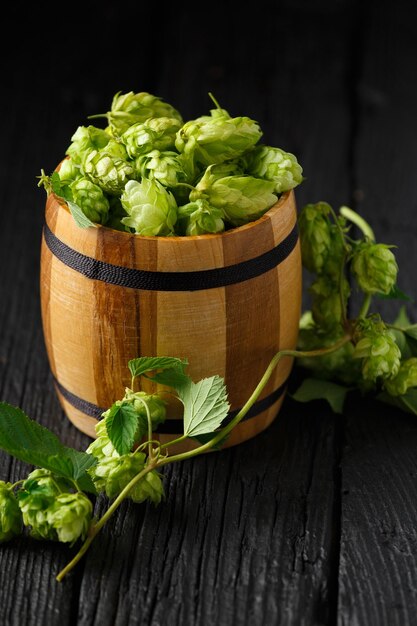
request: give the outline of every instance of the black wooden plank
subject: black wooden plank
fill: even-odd
[[[338,612],[340,625],[355,624],[406,625],[415,623],[416,583],[414,519],[416,515],[415,475],[416,421],[395,410],[358,402],[349,408],[345,431],[346,445],[341,466],[343,482]],[[357,208],[371,223],[380,242],[397,244],[396,254],[400,265],[399,283],[402,289],[416,297],[414,270],[416,259],[416,219],[417,186],[413,172],[417,165],[417,151],[415,139],[417,94],[416,82],[411,79],[417,58],[417,47],[410,15],[413,7],[408,1],[394,6],[383,3],[370,3],[370,13],[365,19],[364,36],[356,41],[360,53],[357,91],[353,181]],[[399,309],[399,303],[376,301],[374,307],[390,321]],[[416,315],[415,305],[407,304],[411,317]]]
[[[369,402],[352,406],[346,423],[346,438],[342,466],[342,529],[339,578],[339,626],[358,624],[373,624],[392,626],[406,626],[415,624],[417,596],[417,537],[415,521],[417,514],[417,466],[416,462],[417,440],[417,424],[415,417]]]

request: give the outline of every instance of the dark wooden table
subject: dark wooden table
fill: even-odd
[[[168,10],[158,3],[67,3],[58,15],[43,6],[13,5],[3,17],[3,31],[12,33],[12,47],[2,43],[1,151],[0,308],[0,399],[21,407],[33,418],[53,429],[66,444],[84,449],[89,440],[70,424],[57,403],[44,349],[39,306],[39,252],[45,195],[35,185],[41,166],[50,172],[62,156],[71,134],[93,112],[105,111],[115,91],[148,90],[173,103],[189,119],[209,110],[208,90],[235,115],[246,114],[260,121],[267,142],[296,153],[307,177],[297,191],[298,206],[325,199],[336,208],[345,203],[359,210],[372,223],[379,241],[397,244],[400,288],[417,298],[416,272],[417,254],[417,44],[414,2],[287,1],[255,3],[247,10],[228,3],[224,6],[204,5],[197,14],[172,4]],[[266,432],[239,447],[167,468],[165,475],[167,500],[159,507],[124,504],[93,545],[84,561],[62,585],[55,582],[56,574],[74,551],[61,545],[23,538],[0,546],[0,622],[2,626],[219,625],[275,625],[404,626],[417,624],[417,418],[364,399],[352,397],[343,416],[335,416],[320,402],[300,406],[287,398],[278,419]],[[14,481],[26,475],[29,468],[0,453],[0,478]],[[387,316],[395,315],[397,304],[378,307]],[[98,498],[96,512],[104,509],[104,499]],[[410,305],[408,312],[415,321],[416,305]]]

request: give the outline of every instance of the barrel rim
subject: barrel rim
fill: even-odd
[[[105,232],[109,232],[112,236],[117,235],[134,240],[153,241],[174,242],[173,245],[177,245],[179,242],[188,241],[197,241],[221,239],[233,236],[238,236],[238,234],[260,225],[274,216],[283,206],[292,201],[295,202],[294,193],[294,188],[281,194],[275,204],[258,219],[237,227],[229,229],[220,233],[209,233],[201,235],[184,235],[186,236],[177,235],[173,237],[163,236],[146,236],[117,230],[101,224],[94,224],[94,227]],[[60,197],[53,192],[49,193],[61,208],[71,214],[68,204]],[[62,160],[55,170],[59,171]]]

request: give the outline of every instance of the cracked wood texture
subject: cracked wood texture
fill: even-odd
[[[234,115],[249,115],[261,123],[265,142],[296,153],[307,177],[296,193],[298,205],[325,199],[336,207],[349,203],[373,224],[378,240],[398,245],[400,287],[415,297],[414,266],[417,255],[416,121],[417,85],[414,77],[417,54],[412,2],[287,1],[258,3],[250,11],[227,5],[204,7],[201,15],[174,5],[95,3],[66,7],[51,31],[46,24],[46,8],[16,5],[3,11],[4,30],[17,33],[19,43],[8,48],[2,40],[1,158],[0,303],[0,399],[22,407],[29,415],[57,433],[65,444],[82,449],[91,441],[65,418],[55,394],[41,331],[39,292],[39,260],[44,198],[34,179],[42,167],[49,173],[63,155],[72,133],[92,113],[106,111],[115,91],[145,90],[161,96],[181,110],[187,120],[209,111],[208,90]],[[266,431],[240,446],[165,469],[166,501],[158,507],[125,503],[97,539],[76,571],[59,585],[54,578],[75,551],[62,545],[22,538],[0,546],[0,623],[5,626],[211,625],[292,626],[403,626],[414,625],[417,598],[416,483],[417,420],[396,410],[352,396],[343,417],[335,416],[319,402],[299,406],[287,397],[278,419]],[[30,468],[0,453],[0,478],[13,481],[25,476]],[[397,308],[381,302],[380,311],[393,316]],[[97,498],[96,513],[104,512],[105,499]],[[409,305],[410,316],[415,319],[415,307]]]

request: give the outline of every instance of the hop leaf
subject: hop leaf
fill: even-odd
[[[284,151],[278,148],[262,145],[255,148],[242,158],[242,163],[246,172],[253,176],[275,182],[274,192],[280,194],[293,189],[303,181],[302,168],[293,154]]]
[[[4,481],[0,481],[0,543],[8,540],[21,533],[22,527],[22,515],[16,498],[13,492],[13,486],[9,483],[5,483]]]
[[[394,255],[387,245],[367,242],[361,244],[354,252],[351,268],[361,290],[369,294],[382,293],[388,295],[396,284],[398,268]]]
[[[177,217],[177,206],[173,195],[164,188],[161,184],[155,181],[144,179],[140,183],[136,181],[129,181],[126,186],[121,198],[122,204],[129,216],[121,219],[122,223],[134,229],[136,233],[141,235],[152,236],[172,234]]]

